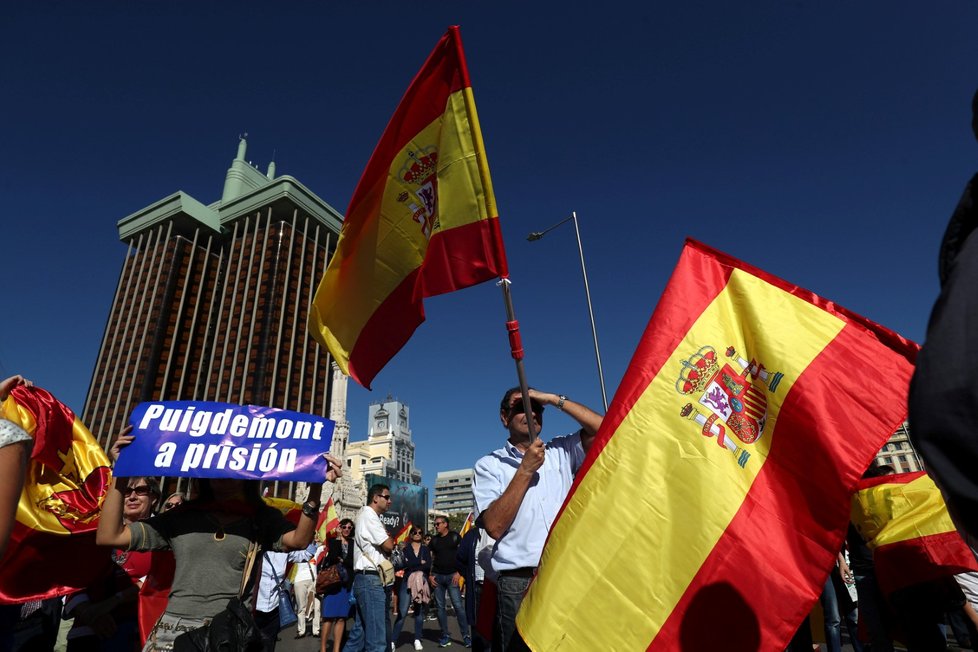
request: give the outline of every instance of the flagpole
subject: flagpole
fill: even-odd
[[[449,32],[452,36],[465,86],[463,93],[465,110],[470,122],[475,155],[482,185],[487,216],[491,218],[496,217],[497,228],[494,229],[493,238],[496,259],[500,266],[498,283],[502,288],[507,317],[506,325],[510,340],[511,354],[515,361],[524,410],[528,423],[530,442],[535,440],[535,423],[528,393],[529,389],[522,360],[524,355],[519,330],[519,324],[516,319],[510,289],[511,281],[508,276],[508,265],[503,245],[501,232],[498,228],[498,213],[492,188],[482,135],[461,39],[459,29],[457,25],[449,27]]]
[[[502,276],[498,283],[502,288],[507,317],[506,325],[509,336],[511,354],[515,361],[519,384],[522,396],[524,414],[527,420],[530,444],[536,439],[536,425],[529,395],[529,389],[523,364],[524,351],[522,345],[518,320],[516,319],[510,290],[511,280],[506,276]]]

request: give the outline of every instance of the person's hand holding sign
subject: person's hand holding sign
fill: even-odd
[[[129,424],[116,438],[109,450],[109,455],[113,464],[117,461],[121,450],[133,442],[135,438],[132,434],[133,426]]]
[[[339,459],[329,453],[325,453],[323,456],[327,462],[327,468],[325,476],[325,480],[328,482],[334,482],[343,475],[342,469],[342,465]]]

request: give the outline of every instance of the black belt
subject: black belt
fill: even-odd
[[[357,570],[356,569],[355,574],[359,574],[372,575],[379,576],[378,571],[374,570]]]
[[[498,574],[503,577],[512,577],[531,578],[536,574],[537,567],[524,567],[515,569],[500,571]]]

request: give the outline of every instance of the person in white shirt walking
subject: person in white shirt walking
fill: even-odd
[[[390,644],[391,587],[382,581],[380,567],[393,549],[394,543],[380,519],[380,515],[388,511],[392,496],[388,485],[375,484],[368,490],[367,505],[358,512],[355,527],[354,544],[354,573],[353,592],[356,602],[354,625],[342,652],[386,652]]]

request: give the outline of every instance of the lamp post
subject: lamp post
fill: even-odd
[[[532,232],[526,237],[529,242],[538,240],[554,229],[568,222],[573,220],[580,258],[584,286],[594,345],[596,361],[604,410],[607,414],[608,405],[596,329],[591,300],[583,250],[576,212],[572,212],[570,216],[551,226],[539,232]]]

